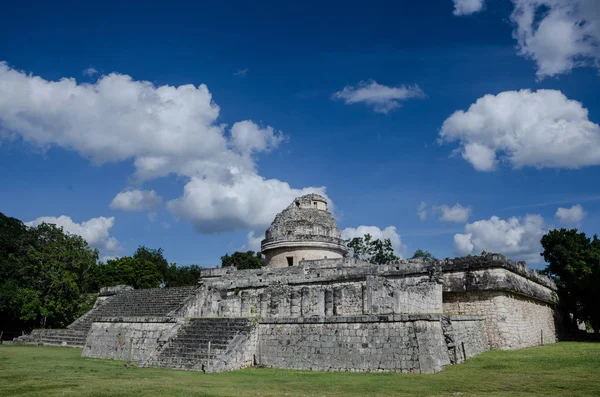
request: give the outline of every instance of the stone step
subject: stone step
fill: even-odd
[[[177,339],[172,341],[173,345],[179,344],[177,345],[196,346],[208,346],[209,342],[213,346],[222,345],[226,345],[234,338],[232,337],[224,340],[206,339],[181,339],[177,338]]]
[[[126,290],[109,298],[87,313],[67,328],[87,332],[93,322],[105,317],[157,317],[166,316],[171,312],[179,308],[188,297],[192,296],[197,287],[195,286],[186,287],[145,289],[139,290]]]
[[[86,333],[84,332],[66,329],[35,329],[31,334],[18,337],[13,340],[15,343],[53,345],[64,345],[82,347],[85,343],[86,337]]]
[[[64,341],[65,342],[70,342],[83,344],[85,342],[85,338],[71,338],[67,337],[63,338],[51,337],[44,337],[40,338],[35,338],[30,340],[35,341],[40,341],[45,342],[43,341],[50,342],[57,342],[59,343]]]
[[[230,343],[238,334],[246,334],[253,329],[250,319],[206,318],[195,318],[187,321],[180,329],[176,337],[163,347],[158,356],[143,364],[143,366],[151,366],[188,369],[200,369],[203,364],[208,365],[210,361],[221,357],[225,354]],[[210,341],[210,356],[207,352]]]
[[[82,331],[66,330],[46,330],[43,332],[32,332],[31,335],[32,336],[40,335],[58,337],[77,337],[84,338],[86,337],[86,333]]]

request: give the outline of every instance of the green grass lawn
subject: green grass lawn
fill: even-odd
[[[451,366],[436,374],[348,373],[294,371],[256,368],[232,372],[215,374],[148,368],[132,367],[121,361],[101,360],[81,357],[81,350],[63,347],[13,346],[0,345],[0,396],[51,396],[55,395],[92,396],[317,396],[401,396],[405,395],[428,396],[501,396],[534,396],[549,395],[572,396],[600,396],[600,343],[561,342],[556,344],[513,351],[489,351],[458,366]]]

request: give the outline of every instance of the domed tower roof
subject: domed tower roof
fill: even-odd
[[[298,247],[321,247],[333,250],[342,255],[346,253],[347,249],[342,239],[341,234],[332,215],[327,208],[327,201],[323,196],[316,194],[309,194],[297,198],[285,209],[277,215],[271,225],[266,232],[265,238],[261,243],[261,248],[264,254],[269,258],[267,251],[275,249]]]

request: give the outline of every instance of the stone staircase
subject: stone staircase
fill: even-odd
[[[255,325],[251,319],[245,318],[191,318],[179,329],[177,336],[168,343],[150,359],[140,364],[140,366],[148,366],[192,370],[201,370],[205,372],[214,372],[241,368],[252,364],[253,359],[251,349],[252,338]]]
[[[190,296],[197,287],[191,286],[189,287],[160,288],[131,290],[126,290],[108,299],[78,319],[66,328],[77,330],[88,332],[93,322],[105,317],[164,317],[181,306],[184,300]]]
[[[87,333],[83,331],[72,330],[68,329],[35,329],[29,334],[17,337],[11,342],[14,344],[36,344],[43,345],[66,346],[83,348],[85,342]]]
[[[41,329],[33,330],[30,334],[21,336],[13,339],[12,344],[35,344],[69,346],[83,348],[87,334],[91,327],[92,323],[106,317],[157,317],[166,316],[171,312],[179,309],[185,300],[193,294],[196,286],[183,287],[142,289],[137,290],[129,289],[112,296],[102,302],[76,320],[65,329]]]

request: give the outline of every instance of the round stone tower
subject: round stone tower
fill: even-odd
[[[297,265],[303,259],[309,260],[331,258],[341,258],[347,253],[347,249],[341,237],[341,233],[337,227],[335,220],[327,208],[327,202],[324,197],[317,194],[309,194],[295,199],[289,206],[277,215],[266,233],[265,238],[261,243],[261,250],[266,259],[267,266],[277,268]]]

